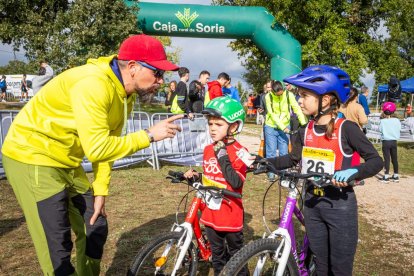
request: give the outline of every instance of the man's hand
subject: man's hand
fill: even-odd
[[[290,131],[290,129],[289,128],[285,128],[284,131],[284,133],[289,133]]]
[[[188,116],[189,120],[193,120],[195,115],[193,114],[195,113],[188,113]]]
[[[90,220],[90,224],[93,225],[96,221],[99,215],[106,217],[105,208],[105,196],[95,196],[94,199],[94,213]]]
[[[172,138],[176,135],[177,131],[181,133],[181,128],[177,125],[173,123],[175,120],[180,119],[184,117],[184,114],[179,114],[181,115],[176,115],[159,122],[147,130],[153,135],[154,139],[154,141],[158,141],[163,140],[167,138]]]

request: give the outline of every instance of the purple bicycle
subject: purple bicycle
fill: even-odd
[[[265,164],[260,164],[254,173],[256,174],[265,172],[269,170],[279,176],[278,182],[283,187],[288,188],[288,194],[282,215],[279,223],[279,227],[268,236],[258,240],[251,242],[245,246],[232,257],[226,265],[220,275],[232,276],[237,275],[242,268],[247,266],[251,275],[275,275],[279,276],[286,275],[298,275],[302,276],[311,275],[316,275],[316,268],[313,255],[309,247],[309,243],[306,233],[301,244],[297,244],[295,236],[295,231],[292,216],[295,215],[299,222],[304,226],[304,220],[303,215],[300,209],[297,205],[297,198],[299,194],[299,185],[303,180],[307,180],[318,187],[328,186],[332,175],[321,173],[313,173],[303,174],[295,172],[281,171],[275,170],[269,162]]]

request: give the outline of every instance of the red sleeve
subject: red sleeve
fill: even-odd
[[[210,94],[210,100],[214,99],[214,98],[223,96],[222,90],[221,90],[220,86],[213,85],[215,86],[211,87]]]

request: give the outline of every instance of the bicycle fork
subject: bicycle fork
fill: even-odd
[[[201,195],[198,191],[196,196],[193,200],[191,205],[189,211],[186,216],[185,222],[181,224],[173,231],[184,231],[179,241],[179,254],[177,259],[175,263],[174,269],[172,272],[171,276],[175,276],[176,272],[181,266],[186,253],[192,241],[193,235],[193,223],[197,215],[198,210],[201,203]]]
[[[180,231],[184,230],[182,235],[178,243],[179,245],[179,254],[177,260],[176,260],[174,269],[171,274],[171,276],[175,276],[175,275],[177,271],[181,266],[186,253],[192,241],[193,232],[192,229],[192,225],[187,222],[183,222],[176,230],[176,231]]]
[[[296,199],[297,193],[294,189],[290,189],[286,202],[278,229],[271,233],[268,238],[273,239],[280,239],[279,245],[274,254],[275,262],[279,263],[275,276],[283,276],[287,263],[292,247],[292,243],[291,234],[289,230],[293,231],[292,216],[294,212],[296,204]],[[266,261],[266,255],[263,255],[259,260],[257,264],[253,275],[256,276],[260,275],[262,269]]]

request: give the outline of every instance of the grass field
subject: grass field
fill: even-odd
[[[187,186],[172,184],[165,180],[168,170],[181,170],[185,168],[165,165],[160,171],[154,171],[143,164],[134,168],[115,171],[112,178],[111,194],[107,202],[107,211],[110,230],[102,264],[102,275],[124,275],[135,254],[140,247],[153,236],[159,233],[168,231],[175,219],[175,210],[180,199],[187,192]],[[0,198],[0,275],[42,275],[40,270],[21,210],[7,181],[3,180],[0,183]],[[360,216],[360,240],[355,261],[355,275],[413,275],[414,268],[409,260],[404,257],[403,253],[413,249],[412,245],[402,248],[389,248],[388,241],[393,239],[396,234],[385,232],[373,225],[369,224]],[[244,200],[246,215],[245,233],[247,242],[261,237],[264,231],[261,215],[262,196],[269,183],[261,176],[249,175],[244,192]],[[273,187],[266,202],[266,216],[273,230],[278,214],[277,202],[278,198],[278,188]],[[209,267],[205,264],[201,275],[207,275]]]

